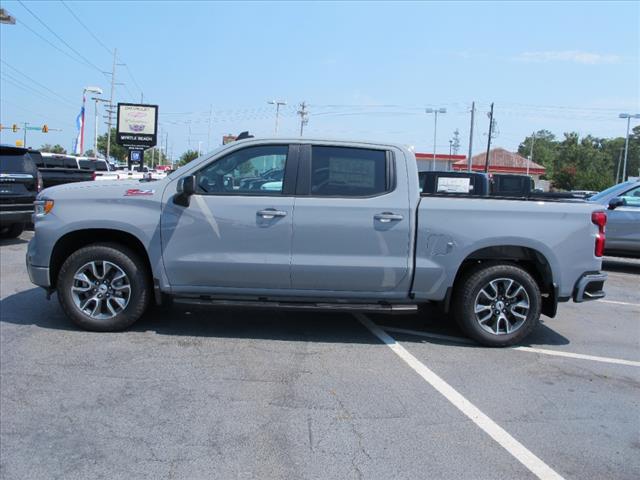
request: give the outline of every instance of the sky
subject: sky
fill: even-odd
[[[447,108],[447,112],[438,116],[436,152],[448,153],[454,130],[460,130],[460,155],[468,152],[471,102],[476,102],[473,154],[486,150],[489,106],[493,101],[498,133],[492,144],[514,151],[530,132],[547,128],[559,137],[570,131],[602,137],[625,136],[626,122],[618,118],[620,112],[640,113],[640,2],[244,2],[77,2],[1,1],[0,5],[16,18],[16,25],[0,25],[0,123],[5,126],[23,122],[50,127],[50,133],[28,132],[27,146],[59,143],[69,150],[76,136],[75,119],[81,107],[83,87],[96,85],[109,97],[113,54],[117,48],[115,102],[145,102],[159,105],[159,128],[175,160],[187,149],[210,151],[219,145],[224,134],[247,130],[259,137],[274,136],[275,108],[268,100],[287,101],[280,111],[279,136],[298,136],[300,128],[299,103],[305,100],[310,115],[303,136],[392,141],[414,146],[418,152],[433,152],[434,115],[425,113],[427,107]],[[93,145],[94,103],[87,104],[85,149]],[[23,135],[4,129],[0,134],[0,143],[12,144]],[[100,106],[99,133],[107,131]]]

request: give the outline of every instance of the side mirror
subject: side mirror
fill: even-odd
[[[624,198],[618,197],[614,197],[609,201],[608,208],[609,210],[613,210],[618,207],[625,206],[626,202]]]
[[[188,207],[190,203],[190,198],[196,191],[196,178],[193,174],[179,179],[177,185],[177,192],[174,198],[174,203],[186,207]]]

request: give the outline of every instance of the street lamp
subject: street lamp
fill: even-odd
[[[287,105],[286,101],[278,100],[271,100],[273,101],[268,101],[268,104],[275,105],[276,105],[276,110],[275,131],[275,135],[277,135],[278,131],[279,114],[279,110],[281,105]]]
[[[625,141],[624,155],[624,159],[622,175],[622,182],[625,182],[627,178],[627,168],[628,146],[629,138],[630,122],[631,118],[640,119],[640,114],[620,113],[618,118],[627,119],[627,125]]]
[[[81,127],[79,143],[76,149],[76,153],[80,153],[81,156],[84,151],[84,137],[85,115],[86,93],[89,92],[101,95],[103,92],[101,88],[93,86],[83,88],[83,93],[81,114]],[[79,145],[79,151],[77,150]]]
[[[437,124],[438,113],[443,114],[447,112],[446,108],[427,108],[425,111],[427,114],[434,113],[434,134],[433,151],[432,166],[432,170],[435,171],[436,147]]]
[[[97,106],[99,102],[109,103],[109,100],[95,97],[91,97],[92,100],[94,100],[94,117],[95,115],[94,122],[94,148],[93,150],[96,157],[98,157],[97,141],[98,137],[98,113]]]

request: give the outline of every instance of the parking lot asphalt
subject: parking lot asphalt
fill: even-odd
[[[126,333],[94,333],[77,330],[63,314],[55,298],[48,302],[43,291],[30,284],[23,263],[30,231],[15,241],[0,241],[0,477],[8,479],[121,479],[304,478],[319,479],[372,478],[493,479],[534,478],[545,473],[548,478],[637,479],[640,473],[640,261],[608,258],[604,265],[609,274],[606,301],[561,304],[557,318],[547,319],[520,348],[489,349],[470,344],[435,308],[416,315],[392,316],[286,312],[267,310],[194,309],[190,307],[153,308]]]

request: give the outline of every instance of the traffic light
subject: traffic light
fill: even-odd
[[[18,126],[17,124],[13,124],[12,126],[12,130],[14,133],[18,131]]]
[[[47,125],[45,125],[47,124],[43,125],[42,129],[42,133],[48,133],[49,130]]]

